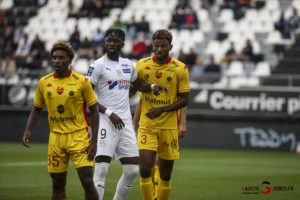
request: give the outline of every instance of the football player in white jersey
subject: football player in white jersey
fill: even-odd
[[[122,163],[123,173],[117,185],[116,191],[114,196],[114,200],[122,200],[126,198],[132,186],[133,181],[138,172],[139,153],[138,152],[136,135],[132,125],[132,118],[130,110],[129,95],[130,83],[141,92],[151,92],[158,93],[162,91],[168,92],[168,89],[159,85],[151,85],[141,80],[138,76],[134,66],[130,60],[120,57],[121,50],[124,46],[125,38],[125,33],[119,29],[109,29],[106,33],[105,46],[106,54],[92,63],[87,73],[87,77],[93,85],[95,92],[98,97],[100,116],[100,120],[98,138],[97,142],[98,146],[95,158],[95,162],[94,183],[98,192],[100,200],[103,200],[105,181],[110,163],[113,156]]]

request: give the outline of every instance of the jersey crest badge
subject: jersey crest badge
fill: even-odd
[[[158,71],[157,70],[155,74],[156,78],[160,79],[158,78],[161,78],[162,74],[162,72]]]
[[[59,86],[57,88],[57,93],[60,95],[64,92],[64,88]]]
[[[117,73],[119,77],[122,77],[122,71],[121,70],[117,70]]]

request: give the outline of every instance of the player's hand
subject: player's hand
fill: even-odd
[[[121,118],[116,114],[114,113],[112,113],[109,118],[114,125],[116,129],[121,130],[124,126],[125,128],[125,125]]]
[[[185,124],[181,123],[179,125],[179,138],[183,138],[186,134],[187,128],[186,129],[186,124],[184,123]]]
[[[22,141],[24,146],[29,148],[31,146],[27,143],[29,143],[31,135],[31,131],[25,131],[23,137]]]
[[[161,91],[166,92],[166,95],[169,91],[168,88],[165,87],[161,85],[155,85],[153,91],[154,95],[158,96],[159,95]]]
[[[91,142],[87,149],[88,159],[89,160],[93,160],[96,154],[97,148],[97,143],[95,142]]]
[[[136,121],[133,120],[132,122],[134,130],[135,128],[136,130]]]
[[[146,114],[147,117],[151,119],[154,119],[160,116],[164,111],[160,108],[153,108],[149,110]]]

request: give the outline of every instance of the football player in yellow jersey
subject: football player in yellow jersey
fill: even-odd
[[[178,110],[188,105],[189,93],[190,89],[189,82],[188,68],[185,64],[169,56],[169,52],[172,48],[172,34],[166,30],[157,30],[152,37],[152,44],[154,56],[142,59],[136,64],[136,69],[140,78],[151,84],[158,84],[167,87],[169,91],[167,94],[162,93],[157,96],[152,93],[141,93],[142,109],[138,132],[138,144],[140,160],[140,185],[144,200],[153,200],[153,184],[151,178],[151,170],[154,165],[156,154],[159,158],[160,179],[158,187],[157,196],[157,200],[166,200],[169,196],[171,188],[171,177],[174,161],[179,158],[178,133]]]
[[[156,198],[160,176],[159,169],[159,160],[156,156],[154,168],[153,166],[151,173],[151,178],[153,183],[154,189],[154,197]],[[187,107],[183,107],[185,108],[181,108],[180,110],[179,135],[178,133],[179,138],[183,138],[185,135],[187,130],[186,125],[186,113]],[[137,105],[135,109],[135,111],[132,122],[133,124],[134,129],[136,129],[136,125],[139,120],[141,113],[142,101],[140,100]]]
[[[51,50],[54,72],[45,76],[40,79],[36,92],[33,108],[28,119],[27,126],[23,138],[23,143],[26,147],[30,147],[29,142],[31,135],[31,131],[39,119],[42,109],[46,104],[48,111],[48,119],[50,127],[50,131],[48,149],[48,171],[52,179],[53,188],[52,195],[52,200],[59,200],[66,199],[66,193],[65,189],[68,164],[70,157],[77,171],[81,182],[85,192],[85,200],[98,200],[98,195],[93,182],[93,168],[94,164],[93,160],[97,149],[97,138],[99,122],[99,116],[97,100],[91,84],[84,76],[69,69],[71,63],[74,56],[74,51],[69,43],[62,42],[58,42],[53,45]],[[88,127],[89,124],[85,109],[87,104],[91,112],[91,117],[92,139],[90,142]]]

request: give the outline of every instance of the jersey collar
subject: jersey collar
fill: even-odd
[[[169,64],[171,62],[172,58],[170,55],[166,64]],[[155,56],[153,56],[152,59],[155,64]]]
[[[69,78],[72,72],[72,70],[69,70],[69,72],[67,76],[67,78]],[[54,78],[56,78],[56,72],[54,72],[53,75]]]

